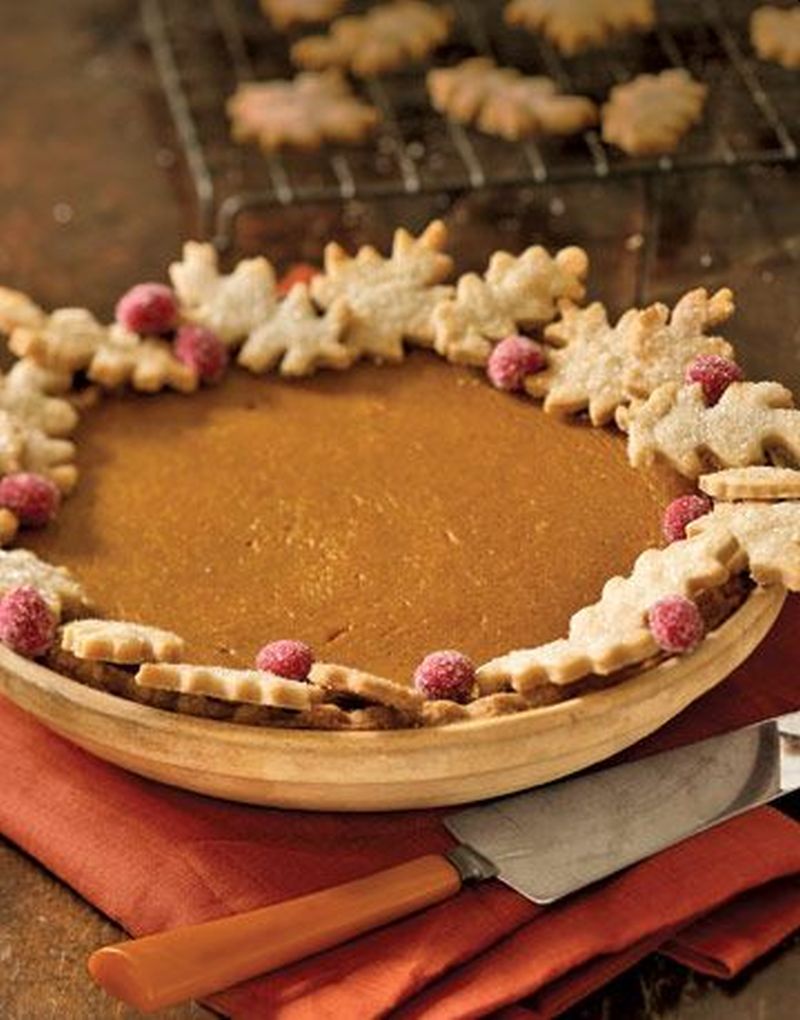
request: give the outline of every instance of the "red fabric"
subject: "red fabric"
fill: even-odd
[[[800,827],[772,809],[761,809],[669,850],[596,887],[546,909],[539,909],[496,882],[463,891],[456,899],[339,948],[217,996],[212,1004],[235,1017],[309,1018],[378,1015],[394,1008],[400,1017],[470,1017],[528,1000],[515,1014],[550,1017],[663,943],[671,955],[712,972],[731,975],[797,926],[800,895],[788,878],[800,872]],[[252,908],[350,879],[450,844],[436,811],[393,815],[322,815],[249,808],[166,788],[103,763],[54,736],[11,705],[0,700],[0,830],[132,932],[138,934]],[[799,707],[796,640],[800,629],[800,599],[788,606],[767,643],[726,682],[636,749],[636,753],[660,749]]]

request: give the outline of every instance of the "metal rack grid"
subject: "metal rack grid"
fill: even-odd
[[[432,109],[426,95],[424,67],[358,83],[358,89],[383,113],[380,134],[367,145],[354,148],[327,146],[318,153],[262,153],[254,146],[237,146],[230,140],[224,102],[239,82],[292,76],[287,36],[275,33],[259,10],[257,0],[213,0],[200,6],[193,0],[142,0],[143,24],[198,199],[201,231],[214,235],[221,248],[231,242],[238,214],[256,207],[420,194],[684,171],[759,163],[790,163],[798,160],[798,145],[789,126],[800,124],[800,93],[790,72],[752,58],[747,33],[747,17],[754,4],[743,0],[715,0],[662,0],[656,28],[649,34],[620,37],[609,46],[565,61],[545,39],[503,25],[503,0],[451,0],[457,21],[451,41],[435,55],[435,64],[450,64],[474,54],[486,54],[531,74],[548,74],[566,91],[581,93],[601,102],[611,86],[643,72],[683,66],[710,86],[704,123],[690,133],[673,156],[633,159],[605,145],[595,129],[569,139],[540,139],[514,144],[485,136],[444,119]]]

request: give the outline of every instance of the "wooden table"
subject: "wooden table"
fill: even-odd
[[[4,136],[0,161],[0,281],[33,293],[44,305],[86,305],[107,316],[120,292],[136,280],[158,278],[194,225],[190,195],[139,32],[134,0],[73,0],[68,4],[30,0],[0,6],[0,30],[5,46],[0,71]],[[800,250],[800,208],[796,186],[782,169],[754,169],[747,172],[718,172],[658,181],[552,187],[449,201],[429,199],[339,210],[298,210],[245,226],[240,240],[244,249],[266,246],[281,266],[299,255],[318,258],[322,239],[334,233],[352,242],[384,239],[397,219],[417,226],[433,213],[446,212],[463,267],[477,265],[492,248],[545,240],[551,246],[578,241],[593,256],[593,291],[618,312],[634,300],[671,299],[690,286],[732,285],[741,309],[729,331],[753,376],[777,376],[800,391],[800,295],[797,287]],[[0,1015],[8,1020],[101,1020],[136,1016],[96,991],[85,976],[84,963],[89,951],[118,937],[119,930],[28,857],[9,844],[0,844]],[[697,976],[654,956],[570,1013],[572,1019],[661,1017],[788,1020],[798,1014],[797,973],[800,945],[780,949],[730,987]],[[160,1014],[178,1020],[211,1015],[191,1004]]]

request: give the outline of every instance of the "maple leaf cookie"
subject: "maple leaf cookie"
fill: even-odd
[[[433,106],[454,121],[473,125],[483,132],[513,141],[538,134],[553,135],[573,134],[597,122],[597,110],[593,102],[585,97],[559,94],[556,84],[549,77],[526,77],[515,69],[498,67],[489,57],[475,57],[449,68],[438,68],[428,72],[427,85]]]
[[[730,384],[716,403],[708,407],[701,384],[667,383],[655,390],[648,400],[633,410],[628,419],[628,454],[633,467],[644,467],[661,458],[687,478],[696,478],[706,470],[709,457],[723,468],[763,465],[771,451],[787,454],[796,463],[800,463],[800,411],[794,409],[791,391],[776,382],[735,382]]]
[[[750,38],[757,55],[762,59],[776,62],[787,69],[800,69],[800,6],[796,5],[790,8],[780,8],[769,5],[765,5],[753,11],[750,22]]]
[[[310,299],[307,285],[298,282],[278,307],[274,315],[250,334],[238,356],[238,362],[255,373],[266,372],[280,361],[280,374],[287,376],[303,376],[311,374],[319,367],[342,369],[352,364],[356,352],[345,343],[345,333],[351,318],[349,307],[344,297],[334,300],[324,315],[319,314]]]
[[[262,257],[241,260],[229,275],[219,273],[217,252],[211,244],[189,241],[183,246],[183,259],[170,265],[169,274],[180,301],[180,311],[183,319],[209,329],[227,344],[234,345],[240,342],[273,314],[277,300],[275,274],[268,260]]]
[[[306,72],[288,81],[253,82],[241,84],[227,102],[227,111],[232,123],[232,137],[239,142],[256,141],[266,152],[285,147],[312,150],[327,142],[353,144],[360,143],[374,131],[379,119],[377,110],[355,96],[347,82],[336,69],[322,73]]]
[[[371,8],[365,14],[339,18],[330,27],[326,34],[308,36],[295,43],[291,49],[292,60],[299,66],[312,70],[322,70],[333,67],[349,71],[357,77],[369,77],[398,70],[408,64],[423,60],[448,39],[453,19],[449,9],[418,0],[394,0]]]
[[[655,24],[654,0],[510,0],[505,9],[505,19],[511,25],[523,27],[533,32],[542,32],[563,54],[570,56],[592,46],[602,46],[614,32],[646,31]]]
[[[533,246],[517,257],[505,252],[494,253],[484,276],[468,273],[459,278],[455,293],[437,306],[433,318],[436,351],[452,362],[481,366],[487,362],[494,343],[523,328],[548,322],[555,317],[558,301],[565,298],[578,301],[583,298],[585,290],[583,282],[588,270],[588,258],[582,249],[574,247],[563,248],[552,257],[542,246]]]
[[[24,549],[15,549],[10,551],[0,550],[0,596],[13,589],[23,586],[35,588],[44,599],[57,618],[63,615],[70,617],[84,611],[88,602],[83,588],[66,568],[54,566],[40,559],[31,551]]]
[[[325,248],[324,273],[314,277],[310,284],[313,300],[324,309],[330,309],[337,299],[345,299],[350,310],[350,321],[346,334],[348,346],[358,355],[365,355],[379,362],[398,362],[404,357],[403,340],[430,348],[434,341],[432,315],[436,306],[451,295],[453,288],[440,283],[451,273],[452,259],[442,252],[447,240],[446,227],[439,221],[433,221],[417,238],[401,228],[395,232],[391,254],[387,259],[370,246],[363,247],[351,258],[338,244],[330,244]]]
[[[708,89],[706,85],[694,80],[684,68],[666,70],[658,74],[642,74],[624,84],[614,86],[601,112],[603,140],[616,145],[629,155],[640,156],[655,155],[673,152],[689,129],[700,121]]]
[[[295,25],[302,24],[327,21],[339,14],[344,6],[347,0],[260,0],[260,5],[264,13],[279,30],[285,30]]]

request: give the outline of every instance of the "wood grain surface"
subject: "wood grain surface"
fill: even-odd
[[[165,113],[140,41],[135,0],[30,0],[0,4],[0,29],[4,43],[0,74],[3,137],[0,164],[0,281],[29,291],[44,304],[85,304],[106,315],[120,292],[134,280],[160,277],[182,238],[193,231],[193,209]],[[779,168],[758,168],[661,179],[548,187],[459,199],[397,200],[381,206],[293,210],[240,224],[241,249],[268,249],[281,267],[298,258],[318,258],[324,239],[334,233],[349,243],[384,240],[398,219],[416,227],[433,213],[446,213],[462,266],[476,266],[490,249],[545,241],[553,246],[580,240],[593,258],[593,296],[602,296],[616,313],[634,300],[672,299],[690,286],[734,286],[740,310],[728,331],[753,375],[777,377],[800,392],[800,211],[796,180]],[[85,959],[92,950],[116,938],[119,930],[19,850],[0,843],[0,1015],[6,1020],[109,1020],[136,1016],[94,990],[84,974]],[[730,986],[696,976],[655,956],[569,1012],[570,1020],[640,1020],[666,1016],[697,1020],[789,1020],[797,1015],[797,974],[800,945],[779,950]],[[211,1017],[207,1010],[188,1006],[160,1014],[168,1020]]]

